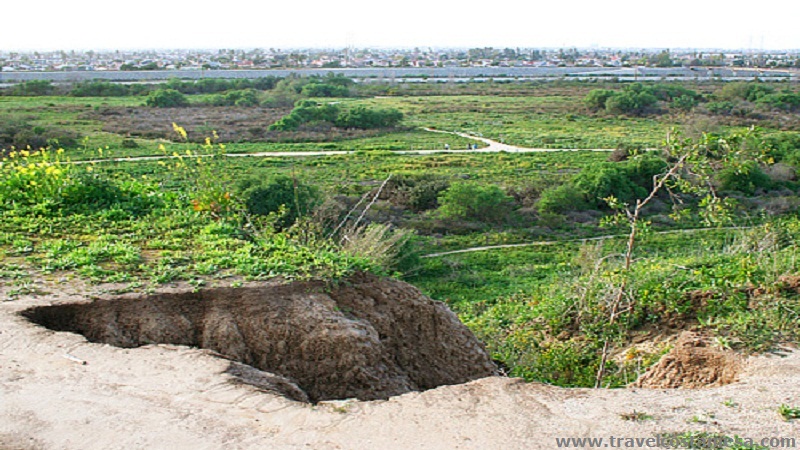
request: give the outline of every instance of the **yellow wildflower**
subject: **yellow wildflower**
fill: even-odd
[[[184,128],[180,126],[173,122],[173,127],[174,131],[178,134],[185,140],[187,139],[187,133]]]

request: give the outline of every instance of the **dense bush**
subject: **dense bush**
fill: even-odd
[[[561,213],[591,208],[602,208],[606,206],[604,199],[612,196],[624,203],[631,203],[638,198],[644,198],[652,190],[654,177],[664,171],[666,167],[666,162],[660,158],[645,154],[620,162],[605,162],[586,167],[569,183],[547,189],[543,192],[537,204],[537,208],[540,213]]]
[[[418,212],[434,209],[438,207],[438,198],[441,193],[449,187],[449,182],[444,178],[440,176],[429,174],[423,174],[421,175],[400,175],[392,178],[387,184],[384,190],[385,198],[395,205]]]
[[[395,109],[370,109],[363,106],[359,106],[340,113],[334,124],[341,128],[365,129],[384,128],[388,128],[396,126],[403,119],[403,114],[399,111]]]
[[[296,103],[295,107],[290,113],[271,125],[270,124],[269,130],[286,131],[295,130],[302,125],[314,122],[325,122],[334,123],[339,115],[339,110],[338,106],[330,104],[322,104],[308,100],[301,100]]]
[[[700,95],[696,92],[679,85],[663,84],[646,85],[641,83],[634,83],[619,90],[596,89],[589,92],[583,101],[593,110],[604,110],[613,114],[641,115],[651,110],[659,101],[667,103],[673,109],[688,111],[692,109],[698,102]]]
[[[42,80],[30,80],[32,81],[27,81],[17,84],[10,88],[5,90],[6,95],[19,96],[43,96],[55,94],[56,88],[51,83],[50,81]]]
[[[286,131],[295,130],[302,125],[318,122],[326,122],[341,128],[352,129],[369,129],[394,127],[403,117],[402,113],[394,109],[382,110],[375,110],[360,106],[342,112],[336,104],[323,104],[308,100],[300,100],[295,104],[295,108],[287,115],[270,126],[270,130]]]
[[[754,195],[757,189],[767,189],[772,186],[772,182],[757,163],[751,161],[736,167],[726,167],[717,174],[717,179],[721,190],[728,191],[737,191],[747,195]]]
[[[722,101],[710,102],[705,105],[706,108],[710,113],[718,115],[731,115],[737,106],[735,102],[725,100],[727,101]]]
[[[656,97],[646,90],[626,90],[623,91],[608,98],[605,105],[606,111],[615,114],[622,114],[641,115],[650,107],[656,104],[658,100]]]
[[[654,105],[658,102],[658,98],[651,92],[651,88],[646,87],[639,83],[627,86],[622,90],[618,91],[606,90],[591,90],[584,100],[591,108],[597,110],[604,109],[608,112],[614,114],[624,114],[639,115],[644,113],[650,107]]]
[[[754,102],[766,95],[773,93],[774,89],[772,87],[756,82],[734,82],[725,85],[713,95],[717,98],[724,101],[745,100],[750,102]]]
[[[634,198],[646,195],[645,189],[636,185],[631,179],[628,172],[618,164],[608,163],[603,163],[585,168],[572,182],[577,189],[584,193],[584,197],[588,204],[595,207],[603,207],[603,199],[613,196],[622,202],[631,202]]]
[[[253,89],[261,91],[270,90],[274,88],[280,79],[279,78],[270,76],[256,79],[237,79],[229,80],[225,79],[207,78],[195,81],[184,81],[173,78],[166,83],[166,88],[173,89],[185,94],[211,94],[234,90],[238,90]]]
[[[276,219],[276,226],[281,229],[291,226],[298,218],[308,214],[320,203],[320,194],[316,188],[303,183],[296,179],[284,176],[278,176],[266,184],[262,180],[252,179],[247,179],[239,183],[238,188],[239,194],[249,214],[260,216],[279,215]]]
[[[308,97],[344,97],[348,96],[349,92],[348,88],[344,86],[324,83],[309,83],[302,87],[301,94]]]
[[[590,91],[584,99],[584,101],[591,109],[598,110],[605,109],[606,101],[611,97],[617,93],[613,90],[603,89],[595,89]]]
[[[796,111],[800,110],[800,94],[785,92],[784,93],[768,94],[760,97],[757,101],[758,104],[767,105],[774,108],[789,111]]]
[[[684,95],[673,99],[670,103],[670,108],[681,111],[689,111],[693,109],[698,103],[697,99],[690,96]]]
[[[560,214],[571,211],[577,211],[586,209],[588,205],[585,199],[585,193],[571,183],[565,184],[549,188],[543,191],[536,205],[537,210],[541,214]]]
[[[494,223],[499,223],[506,219],[511,210],[513,199],[507,195],[502,189],[495,185],[482,185],[474,183],[461,182],[452,185],[439,196],[438,200],[439,206],[438,210],[443,218],[473,220]]]
[[[178,91],[171,89],[160,89],[150,93],[146,101],[146,105],[152,107],[166,108],[177,107],[183,107],[188,106],[189,103],[185,95]]]
[[[258,106],[259,104],[258,92],[253,89],[246,89],[242,90],[236,90],[230,91],[224,94],[217,95],[212,98],[210,102],[213,106],[240,106],[247,107]]]
[[[657,84],[647,88],[651,94],[655,96],[659,101],[672,102],[682,97],[686,97],[696,101],[701,96],[696,92],[677,84]]]
[[[764,139],[765,145],[768,150],[768,156],[772,157],[777,162],[785,161],[794,164],[794,162],[800,162],[800,132],[779,132],[768,136]]]

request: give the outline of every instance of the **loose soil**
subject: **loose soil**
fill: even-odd
[[[688,331],[682,333],[672,349],[661,358],[659,362],[652,366],[633,384],[637,387],[652,388],[702,388],[729,384],[735,382],[742,367],[742,357],[731,351],[726,351],[712,346],[707,338],[697,333]]]

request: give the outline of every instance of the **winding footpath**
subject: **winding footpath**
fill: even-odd
[[[457,254],[485,251],[497,249],[525,247],[540,246],[548,246],[569,243],[581,243],[628,237],[628,234],[619,234],[615,235],[606,235],[587,238],[549,241],[539,241],[511,244],[504,244],[480,246],[434,253],[420,256],[420,258],[434,258]],[[745,230],[755,228],[752,226],[746,227],[713,227],[684,229],[660,231],[653,233],[658,235],[679,234],[686,234],[706,231],[721,230]]]
[[[486,147],[471,149],[395,150],[390,153],[401,155],[465,154],[510,153],[544,153],[567,152],[609,152],[614,149],[566,149],[530,148],[514,146],[502,143],[486,138],[456,131],[447,131],[429,128],[422,128],[426,131],[434,133],[449,134],[477,141],[487,145]],[[315,151],[278,151],[243,153],[226,153],[225,157],[312,157],[346,155],[353,154],[358,151],[346,150],[323,150]],[[79,164],[107,162],[154,161],[168,159],[198,157],[207,157],[211,155],[204,154],[200,155],[182,155],[178,156],[168,155],[158,155],[75,161],[74,163]]]

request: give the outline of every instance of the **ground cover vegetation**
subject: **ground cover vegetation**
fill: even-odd
[[[446,301],[487,344],[498,362],[514,375],[564,386],[621,386],[631,381],[670,347],[667,337],[689,328],[712,334],[719,346],[747,352],[764,351],[797,339],[800,283],[797,265],[800,147],[795,86],[784,83],[623,83],[607,82],[380,84],[357,85],[335,76],[311,79],[169,81],[166,85],[133,87],[97,82],[63,87],[38,83],[8,87],[0,98],[0,217],[0,276],[20,293],[33,289],[29,273],[60,280],[78,276],[94,282],[117,282],[131,289],[180,279],[200,285],[220,279],[317,277],[335,279],[361,269],[403,276],[435,298]],[[604,152],[401,155],[391,150],[463,148],[476,142],[456,135],[423,131],[422,127],[467,133],[525,147],[584,149],[603,148]],[[230,158],[228,152],[354,150],[352,154],[306,158]],[[527,243],[531,245],[442,255],[433,254],[471,247]],[[156,155],[165,159],[122,162],[108,158]]]

